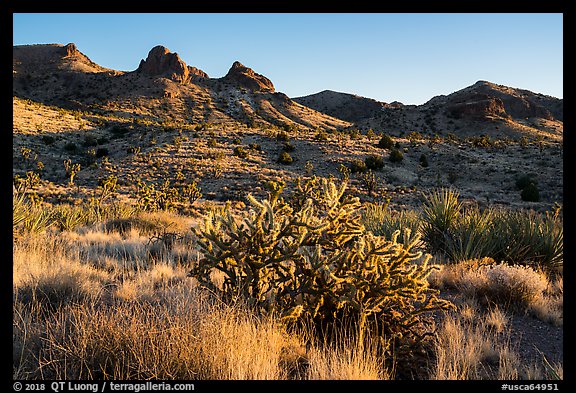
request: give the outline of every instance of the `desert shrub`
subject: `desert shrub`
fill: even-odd
[[[290,154],[286,151],[282,151],[279,156],[278,161],[278,163],[285,164],[283,165],[288,165],[292,164],[293,160],[293,159]]]
[[[372,196],[374,192],[378,186],[379,182],[379,180],[372,170],[368,170],[367,172],[362,173],[361,178],[362,185],[367,189],[368,195]]]
[[[540,195],[539,190],[537,184],[533,183],[530,183],[524,187],[521,192],[521,198],[523,201],[534,202],[539,202],[540,200]]]
[[[55,142],[55,138],[53,136],[47,135],[43,135],[41,138],[42,142],[46,145],[51,145]]]
[[[75,229],[82,225],[86,224],[89,218],[87,209],[83,206],[58,205],[53,210],[53,214],[54,226],[61,231],[70,231]]]
[[[390,153],[390,154],[389,158],[391,162],[396,163],[400,162],[402,161],[404,157],[402,152],[397,148],[393,148]]]
[[[314,139],[317,141],[327,141],[328,139],[328,134],[327,132],[323,130],[320,130],[315,134]]]
[[[382,169],[384,166],[384,158],[381,156],[375,155],[371,155],[367,157],[366,157],[364,161],[366,166],[368,169],[377,170]]]
[[[84,147],[91,147],[96,146],[98,145],[97,138],[94,136],[90,135],[86,135],[84,138],[83,143],[82,143]]]
[[[218,144],[216,139],[214,138],[210,138],[207,142],[207,146],[210,147],[216,147]]]
[[[239,138],[235,138],[232,140],[232,144],[237,145],[241,144],[241,139]]]
[[[290,137],[287,131],[279,131],[276,135],[276,139],[279,141],[284,142],[288,142],[290,141]]]
[[[247,151],[241,146],[236,146],[233,151],[234,155],[239,157],[240,158],[244,158],[248,157],[248,151]]]
[[[126,149],[127,154],[132,154],[136,155],[140,153],[141,151],[141,147],[137,146],[131,146]]]
[[[130,129],[127,127],[119,125],[113,125],[115,126],[111,127],[110,131],[113,135],[116,138],[121,137],[130,132]]]
[[[525,174],[523,175],[518,177],[515,182],[516,187],[518,190],[522,190],[531,184],[538,184],[536,177],[535,179],[535,174]]]
[[[252,150],[261,151],[262,149],[261,145],[256,143],[250,143],[248,146],[248,148]]]
[[[64,146],[64,150],[71,152],[74,152],[78,150],[78,149],[77,145],[73,142],[67,142]]]
[[[464,284],[463,282],[465,292],[477,298],[508,307],[524,310],[532,303],[542,296],[548,285],[548,281],[545,275],[539,273],[528,266],[501,264],[495,265],[483,265],[478,267],[475,273],[477,277]]]
[[[104,157],[109,155],[109,152],[107,148],[98,148],[96,151],[95,157],[98,158]]]
[[[417,328],[425,328],[422,317],[429,311],[449,308],[451,303],[437,298],[437,293],[428,287],[427,277],[434,268],[428,265],[429,256],[419,263],[414,262],[423,255],[412,250],[419,239],[416,234],[408,244],[397,243],[398,231],[389,240],[366,232],[360,221],[360,199],[345,194],[346,182],[338,185],[330,180],[314,178],[298,185],[294,196],[288,203],[281,197],[282,187],[276,187],[266,200],[259,201],[250,195],[251,209],[238,218],[229,211],[207,217],[202,226],[193,228],[203,257],[190,273],[200,284],[227,301],[240,297],[262,312],[277,312],[285,323],[312,320],[320,328],[336,327],[349,317],[355,320],[363,333],[368,323],[377,323],[384,337],[415,337]],[[225,276],[222,284],[212,279],[214,270],[219,270]]]
[[[429,166],[428,160],[426,155],[424,154],[422,154],[419,159],[419,162],[421,166],[425,168]]]
[[[295,146],[289,142],[284,142],[282,146],[282,150],[287,152],[291,152],[295,150]]]
[[[356,129],[352,129],[348,131],[348,136],[349,134],[350,139],[354,140],[355,139],[359,139],[363,136],[362,135],[360,131],[361,130]]]
[[[394,142],[391,137],[387,134],[384,134],[378,143],[378,147],[385,149],[392,149],[394,146]]]
[[[369,129],[366,133],[366,137],[370,140],[376,139],[377,137],[377,136],[373,129]]]
[[[352,159],[349,164],[348,166],[350,170],[351,173],[362,173],[366,171],[367,167],[365,162],[359,159]]]

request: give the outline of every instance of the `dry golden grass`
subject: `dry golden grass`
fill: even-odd
[[[55,236],[47,234],[14,243],[14,265],[13,374],[15,378],[68,379],[306,379],[381,379],[388,375],[378,362],[374,351],[356,351],[349,339],[336,346],[321,345],[305,350],[304,333],[288,332],[275,317],[259,317],[243,304],[225,305],[197,286],[194,280],[186,277],[188,268],[173,262],[169,253],[151,263],[132,263],[145,255],[146,239],[134,230],[124,237],[114,232],[107,233],[85,228]]]
[[[150,233],[144,228],[134,227],[124,232],[106,230],[104,224],[60,233],[49,233],[21,238],[13,243],[14,266],[13,331],[13,377],[20,379],[149,379],[393,379],[394,371],[386,367],[378,346],[378,338],[368,335],[365,342],[358,344],[350,326],[336,332],[338,338],[318,343],[305,328],[287,330],[274,316],[260,317],[244,304],[226,305],[217,300],[187,276],[190,261],[195,261],[198,256],[185,238],[156,257],[150,259]],[[470,286],[488,283],[488,275],[474,263],[444,266],[430,277],[434,287],[461,288],[468,296],[457,312],[446,317],[441,324],[430,379],[489,379],[548,378],[552,372],[537,365],[523,363],[515,348],[509,344],[510,318],[505,307],[493,307],[482,313],[478,290]],[[562,281],[547,281],[539,296],[529,303],[530,312],[550,316],[553,305],[561,322],[562,300]],[[156,213],[156,218],[167,222],[178,217]],[[562,375],[562,363],[549,365],[558,375]],[[188,222],[174,223],[174,228],[184,231]]]
[[[506,380],[525,379],[529,374],[529,369],[535,370],[537,366],[526,367],[522,362],[516,349],[511,346],[508,336],[509,332],[507,325],[508,317],[500,309],[496,308],[489,310],[484,314],[480,312],[476,305],[470,302],[464,304],[452,315],[446,317],[440,327],[435,350],[436,362],[431,375],[431,379],[446,380],[467,380],[490,379]]]

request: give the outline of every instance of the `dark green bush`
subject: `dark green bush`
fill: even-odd
[[[65,150],[71,152],[77,151],[78,148],[76,144],[72,142],[69,142],[65,144],[64,147]]]
[[[428,157],[424,154],[423,153],[420,157],[419,161],[421,166],[424,167],[428,167],[429,165],[427,158]]]
[[[96,158],[99,158],[110,155],[109,154],[109,152],[107,148],[98,148],[96,151]]]
[[[394,141],[392,139],[388,134],[384,134],[378,143],[378,147],[385,149],[392,149],[394,145]]]
[[[540,197],[539,190],[537,184],[533,183],[530,183],[524,187],[521,192],[521,199],[524,201],[534,202],[538,202],[540,201]]]
[[[83,143],[82,143],[84,147],[91,147],[96,146],[98,145],[97,138],[91,135],[88,135],[84,137]]]
[[[378,170],[383,168],[385,164],[384,162],[384,158],[381,156],[375,155],[371,155],[367,157],[366,157],[364,161],[367,168],[370,169],[374,170]]]
[[[279,156],[278,161],[280,163],[285,165],[289,165],[292,164],[293,160],[293,159],[290,154],[286,151],[282,151]]]
[[[238,146],[234,148],[234,155],[235,155],[241,158],[245,158],[248,156],[248,152],[241,146]]]
[[[352,159],[349,165],[349,168],[351,173],[361,173],[366,171],[367,169],[365,162],[359,159]]]
[[[395,148],[391,150],[389,159],[390,159],[391,162],[396,163],[397,163],[402,161],[404,157],[402,152],[399,149]]]
[[[518,190],[522,190],[526,188],[528,185],[532,184],[537,185],[538,183],[536,178],[535,180],[535,175],[533,174],[526,174],[517,178],[515,184]]]
[[[285,142],[282,147],[282,150],[287,152],[291,152],[295,150],[295,146],[293,145],[289,142]]]
[[[51,145],[55,142],[55,138],[52,136],[47,135],[43,135],[41,138],[42,142],[46,145]]]
[[[288,142],[290,141],[290,137],[288,133],[285,131],[281,131],[276,134],[276,139],[283,142]]]

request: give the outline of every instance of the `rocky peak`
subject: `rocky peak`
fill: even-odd
[[[65,58],[72,58],[77,57],[81,54],[80,53],[74,43],[69,43],[63,47],[64,55]]]
[[[230,69],[224,78],[229,81],[253,91],[263,91],[274,92],[275,88],[270,80],[264,76],[255,72],[250,68],[245,66],[238,61],[235,61]]]
[[[165,47],[160,45],[151,49],[146,59],[141,61],[137,71],[152,76],[164,76],[181,83],[186,83],[189,79],[189,69],[183,60],[181,60],[177,53],[172,53]]]
[[[195,67],[189,66],[188,67],[188,71],[190,76],[192,77],[194,76],[202,78],[209,78],[209,75],[205,72]]]

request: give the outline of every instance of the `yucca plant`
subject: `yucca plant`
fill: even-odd
[[[466,210],[455,219],[453,224],[444,237],[444,250],[450,260],[454,262],[458,262],[490,256],[492,256],[497,244],[492,239],[493,234],[492,227],[492,219],[493,215],[492,210],[486,209],[482,211],[477,208],[472,208]]]
[[[30,214],[31,206],[26,200],[24,192],[23,192],[15,187],[13,189],[13,229],[16,229],[19,225],[23,223]]]
[[[53,213],[53,219],[54,223],[60,231],[69,231],[73,230],[81,225],[86,224],[89,218],[89,212],[86,207],[80,206],[61,205],[54,208]]]
[[[563,227],[562,220],[557,216],[551,214],[541,215],[531,210],[529,211],[504,211],[497,214],[494,219],[493,239],[496,243],[495,247],[494,258],[511,263],[536,264],[548,268],[560,267],[563,263]]]
[[[422,211],[422,224],[421,228],[423,239],[431,252],[441,252],[445,250],[445,245],[446,237],[453,228],[461,213],[462,205],[459,201],[459,193],[453,189],[442,188],[434,191],[425,196],[424,205]]]
[[[23,222],[23,228],[26,233],[39,233],[43,232],[49,228],[53,222],[53,215],[52,211],[44,207],[32,207],[29,212],[26,218]]]

